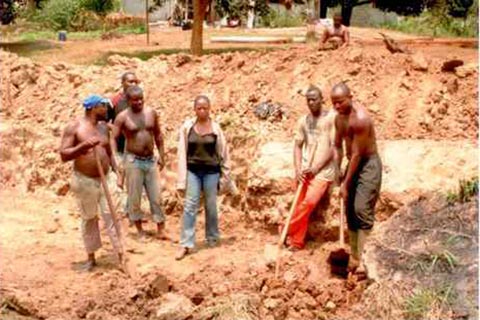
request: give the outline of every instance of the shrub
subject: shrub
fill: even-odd
[[[305,16],[291,12],[285,11],[281,11],[271,10],[268,14],[260,19],[260,25],[264,27],[276,28],[280,28],[297,27],[305,25]]]
[[[75,17],[77,13],[80,9],[80,2],[77,0],[50,0],[45,3],[43,7],[34,18],[36,21],[40,22],[50,28],[56,30],[67,29],[70,27],[70,23]]]
[[[107,13],[112,11],[119,7],[119,1],[117,0],[80,0],[80,5],[83,9],[94,12],[100,15],[106,15]]]

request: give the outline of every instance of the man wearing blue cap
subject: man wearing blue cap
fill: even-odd
[[[143,90],[139,87],[135,85],[127,88],[126,93],[129,108],[121,112],[116,118],[114,124],[114,135],[116,139],[122,132],[126,138],[125,156],[124,165],[126,174],[128,198],[128,210],[129,219],[134,222],[140,237],[143,238],[145,235],[142,225],[142,220],[143,214],[141,208],[141,199],[143,188],[145,188],[150,203],[150,207],[153,218],[157,225],[157,237],[160,239],[168,239],[164,234],[164,226],[165,218],[161,206],[159,178],[159,173],[163,168],[165,163],[164,146],[163,137],[160,129],[159,118],[155,110],[151,108],[144,108],[144,101]],[[154,143],[158,151],[158,159],[154,155]]]
[[[98,169],[94,152],[94,148],[100,159],[107,178],[110,167],[116,171],[116,165],[109,142],[108,128],[105,122],[107,114],[107,108],[108,100],[98,95],[91,95],[82,102],[85,112],[84,116],[75,120],[65,128],[62,138],[60,150],[61,160],[65,162],[73,160],[73,176],[71,184],[71,189],[76,195],[81,213],[82,222],[81,226],[83,241],[89,258],[84,268],[89,271],[96,265],[95,252],[102,246],[98,220],[98,206],[104,222],[107,232],[115,249],[119,254],[119,259],[122,264],[121,246],[118,236],[115,230],[111,214],[108,210],[106,198],[101,186],[100,173]]]

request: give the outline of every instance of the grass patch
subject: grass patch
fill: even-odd
[[[145,25],[124,25],[113,29],[102,29],[90,31],[83,31],[67,32],[67,41],[72,40],[91,40],[100,39],[102,35],[106,32],[112,32],[120,34],[141,34],[145,33]],[[7,34],[3,35],[2,34],[3,38],[8,38],[12,42],[29,42],[45,40],[58,40],[58,32],[51,30],[28,30],[24,31],[17,35]]]
[[[477,13],[470,14],[466,19],[460,18],[454,18],[448,15],[441,14],[431,11],[426,11],[419,16],[415,17],[401,17],[398,22],[388,22],[380,25],[380,27],[417,35],[439,37],[461,37],[474,38],[478,37],[478,18]]]
[[[433,250],[429,253],[420,255],[418,260],[413,264],[413,269],[417,269],[424,273],[431,273],[437,271],[443,272],[444,271],[453,272],[455,268],[459,263],[458,259],[450,250],[444,249]]]
[[[447,192],[446,198],[448,205],[453,205],[456,203],[463,203],[468,202],[478,194],[479,190],[479,177],[474,177],[468,180],[463,179],[459,181],[459,185],[457,189]]]
[[[275,28],[281,28],[300,27],[304,25],[306,21],[305,16],[301,15],[294,12],[290,12],[282,10],[276,11],[277,10],[272,10],[266,15],[260,18],[260,27]]]
[[[419,319],[448,319],[448,316],[451,312],[451,308],[455,301],[457,294],[452,284],[448,285],[444,285],[436,288],[420,288],[405,300],[404,310],[405,318],[414,320]]]

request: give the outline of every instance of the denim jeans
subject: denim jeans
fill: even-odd
[[[205,200],[205,207],[206,217],[205,230],[207,243],[214,244],[218,241],[219,237],[218,223],[217,206],[217,194],[220,175],[219,173],[208,174],[196,173],[189,171],[187,173],[187,181],[183,219],[180,246],[188,248],[193,248],[195,245],[195,228],[196,216],[199,208],[201,192],[203,191]]]
[[[164,222],[165,218],[161,206],[159,179],[157,166],[154,158],[148,159],[139,159],[131,154],[126,154],[124,163],[125,167],[127,186],[128,197],[127,202],[129,219],[132,221],[140,221],[143,216],[141,209],[141,199],[143,188],[145,187],[153,219],[157,223]]]

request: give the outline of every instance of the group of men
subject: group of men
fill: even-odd
[[[329,193],[332,185],[336,182],[340,185],[340,196],[346,209],[351,255],[349,262],[349,268],[351,272],[365,273],[362,255],[368,236],[374,225],[374,209],[380,193],[382,173],[382,165],[378,154],[374,127],[372,119],[364,107],[353,101],[352,93],[346,84],[342,82],[334,86],[331,93],[332,110],[326,111],[322,108],[323,102],[322,92],[317,86],[311,86],[306,93],[306,99],[309,113],[299,119],[295,133],[294,160],[295,174],[298,182],[302,187],[298,201],[288,229],[287,244],[292,251],[304,248],[310,215],[321,199]],[[344,174],[342,174],[341,168],[345,141],[346,156],[349,161]]]
[[[135,73],[127,72],[122,77],[122,91],[112,99],[113,108],[109,108],[110,100],[96,95],[88,97],[84,102],[85,114],[68,125],[63,134],[60,151],[63,162],[73,160],[74,172],[71,186],[78,200],[82,218],[82,234],[88,257],[86,268],[90,270],[95,266],[95,251],[101,247],[100,234],[96,209],[98,204],[110,239],[117,252],[122,252],[111,214],[107,209],[105,194],[101,187],[100,174],[95,157],[100,157],[101,167],[111,183],[112,174],[108,174],[110,167],[117,176],[117,185],[123,189],[125,178],[127,194],[126,209],[130,221],[134,223],[141,237],[146,236],[142,227],[141,197],[144,188],[148,197],[153,218],[157,225],[157,236],[161,239],[166,239],[164,232],[165,219],[161,206],[158,173],[165,165],[164,143],[156,110],[144,107],[143,93]],[[324,101],[321,90],[315,86],[310,86],[305,95],[309,113],[299,119],[295,133],[294,162],[296,179],[303,187],[288,230],[287,244],[292,250],[304,248],[309,218],[319,201],[328,193],[335,182],[340,184],[340,195],[345,204],[352,257],[350,264],[351,269],[363,272],[362,255],[366,240],[374,222],[374,208],[380,192],[382,165],[378,155],[373,121],[364,107],[353,101],[351,91],[345,83],[338,83],[331,91],[332,111],[323,110]],[[345,174],[340,173],[344,141],[349,162]],[[312,158],[311,165],[307,164],[306,158]],[[153,156],[156,145],[158,157]]]
[[[96,95],[91,95],[83,101],[84,115],[67,125],[62,136],[60,151],[62,161],[73,161],[74,172],[70,188],[75,194],[81,211],[82,223],[82,235],[88,258],[85,268],[90,271],[96,264],[95,253],[101,246],[100,233],[97,212],[98,205],[113,247],[123,261],[121,244],[114,221],[108,209],[106,194],[102,187],[100,169],[96,159],[99,158],[101,168],[105,174],[108,185],[114,190],[115,185],[112,181],[111,168],[117,177],[117,186],[123,188],[125,179],[127,194],[126,209],[129,219],[134,223],[141,238],[146,237],[142,225],[141,195],[145,188],[153,218],[157,225],[157,237],[165,240],[164,227],[165,218],[161,206],[158,170],[162,170],[165,163],[164,144],[158,116],[155,110],[144,107],[143,90],[138,86],[139,81],[134,73],[128,72],[122,76],[122,91],[112,99],[113,108],[111,108],[109,99]],[[153,155],[156,145],[158,156]]]

